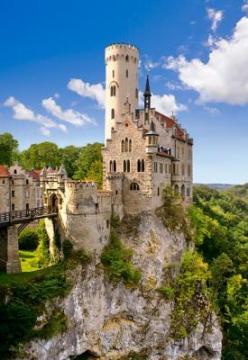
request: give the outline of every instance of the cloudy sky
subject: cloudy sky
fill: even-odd
[[[32,143],[48,140],[63,146],[70,144],[80,145],[104,139],[104,47],[113,42],[126,42],[134,44],[140,49],[141,60],[140,71],[140,89],[143,90],[146,75],[149,70],[153,95],[152,104],[166,114],[175,113],[180,123],[186,127],[195,140],[194,157],[194,176],[196,182],[244,183],[248,178],[248,0],[157,0],[93,1],[72,0],[0,0],[0,132],[10,131],[18,140],[22,150]]]

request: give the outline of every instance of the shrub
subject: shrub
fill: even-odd
[[[39,236],[36,230],[32,228],[25,228],[21,233],[19,237],[19,248],[22,250],[34,250],[37,248],[39,241]]]
[[[141,276],[141,272],[137,269],[134,266],[131,262],[132,254],[132,250],[128,248],[124,247],[124,246],[115,233],[112,232],[110,244],[105,247],[101,256],[101,260],[106,269],[108,273],[110,278],[115,281],[119,281],[119,280],[123,279],[126,284],[132,285],[136,285],[139,283]]]
[[[65,239],[62,246],[64,258],[67,259],[71,256],[73,249],[73,245],[70,240],[66,239]]]
[[[41,329],[34,332],[35,336],[36,336],[43,339],[49,339],[58,334],[60,334],[66,331],[67,327],[67,318],[63,312],[61,311],[57,311],[49,320]]]
[[[175,290],[172,287],[168,286],[163,286],[165,287],[161,287],[157,290],[164,296],[164,298],[168,300],[172,300],[174,298],[174,294]]]
[[[163,191],[163,205],[157,210],[157,214],[162,220],[164,225],[168,230],[173,231],[180,231],[184,233],[186,240],[191,240],[192,235],[189,224],[184,207],[182,203],[182,199],[180,195],[175,192],[171,187],[167,186]]]

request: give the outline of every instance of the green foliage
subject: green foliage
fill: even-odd
[[[63,242],[63,246],[62,244],[64,258],[67,259],[71,256],[73,249],[73,244],[67,239],[66,238]]]
[[[60,149],[60,163],[64,164],[66,170],[68,175],[68,177],[72,178],[77,169],[77,163],[80,153],[81,149],[80,147],[76,147],[71,145]]]
[[[210,274],[207,263],[204,262],[200,255],[192,251],[186,251],[183,256],[180,272],[174,281],[172,281],[171,286],[162,288],[162,293],[168,300],[168,294],[172,300],[173,298],[174,307],[171,316],[171,332],[170,334],[173,339],[179,340],[189,335],[200,321],[205,324],[207,324],[212,311],[209,299],[209,292],[206,283],[210,278]]]
[[[68,293],[70,286],[65,275],[65,263],[36,272],[25,277],[21,273],[20,276],[5,276],[4,281],[0,281],[0,293],[8,293],[8,302],[1,298],[0,309],[0,359],[8,359],[12,353],[12,349],[20,343],[25,341],[35,336],[33,329],[38,315],[43,312],[46,301],[55,297],[63,297]]]
[[[248,199],[247,192],[248,184],[243,185],[239,185],[222,192],[211,189],[205,186],[197,186],[194,190],[194,206],[190,209],[189,213],[191,221],[195,228],[195,242],[199,251],[208,263],[213,277],[209,283],[218,307],[221,318],[224,337],[223,344],[223,360],[248,359],[247,341],[248,335],[248,290],[247,281],[248,265]]]
[[[101,169],[99,165],[102,161],[101,149],[103,145],[99,143],[95,143],[93,144],[88,144],[82,148],[78,159],[76,162],[76,170],[73,176],[74,179],[79,180],[83,180],[88,178],[88,175],[90,171],[92,176],[93,169],[97,170],[95,171],[100,171]],[[95,173],[97,174],[94,174],[94,178],[100,178],[100,174]]]
[[[191,233],[190,229],[182,202],[181,196],[175,192],[172,188],[168,186],[163,191],[163,206],[158,209],[157,212],[158,216],[162,219],[164,225],[168,230],[173,231],[177,231],[185,233],[186,240],[191,240]]]
[[[158,290],[163,296],[166,300],[172,300],[174,298],[174,294],[175,292],[173,287],[169,286],[162,286],[164,287],[160,287]]]
[[[102,187],[103,177],[103,164],[101,160],[95,160],[91,165],[87,173],[86,180],[89,181],[95,182],[97,184],[98,188],[100,188]]]
[[[127,285],[136,285],[139,283],[141,276],[141,272],[137,269],[134,266],[131,262],[132,256],[132,250],[125,247],[114,232],[112,232],[110,244],[105,247],[102,254],[101,260],[106,269],[111,280],[116,281],[120,281],[122,278]]]
[[[39,237],[37,231],[33,228],[28,227],[22,231],[19,237],[19,248],[22,250],[34,250],[37,248],[39,241]]]
[[[13,161],[17,160],[18,158],[17,147],[18,149],[18,141],[14,139],[12,135],[9,133],[3,133],[1,134],[0,135],[0,164],[3,164],[8,166],[12,165]]]
[[[52,316],[49,320],[41,329],[37,330],[34,331],[34,336],[37,337],[48,340],[52,338],[52,337],[62,333],[66,331],[67,327],[67,318],[63,312],[59,310],[52,315]]]
[[[28,149],[23,151],[20,158],[20,164],[26,169],[30,170],[33,168],[40,169],[47,166],[55,167],[61,165],[61,159],[59,150],[58,146],[54,143],[48,141],[37,144],[32,144]]]

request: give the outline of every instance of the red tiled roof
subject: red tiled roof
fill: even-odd
[[[159,115],[159,120],[162,122],[166,123],[166,128],[171,128],[175,126],[176,126],[176,133],[175,137],[180,140],[185,141],[185,137],[184,132],[177,123],[174,119],[167,116],[156,111],[156,115]]]
[[[9,177],[11,176],[8,170],[4,165],[0,165],[0,177]]]
[[[40,170],[31,170],[33,171],[29,171],[28,174],[28,175],[34,179],[34,180],[38,180],[40,179],[40,175],[38,174],[40,174]]]

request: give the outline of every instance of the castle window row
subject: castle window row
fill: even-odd
[[[116,172],[117,168],[116,167],[116,161],[115,160],[111,161],[113,160],[110,161],[109,171],[112,172]]]
[[[183,177],[185,174],[185,165],[183,164],[181,164],[181,173],[180,170],[180,165],[178,164],[173,164],[173,175],[180,175],[180,173]],[[192,169],[190,164],[188,164],[187,169],[187,173],[188,177],[190,177],[192,173]]]
[[[123,172],[130,172],[130,160],[124,160],[123,163]]]
[[[179,194],[181,194],[182,197],[185,197],[185,195],[187,196],[191,196],[191,189],[192,188],[188,187],[186,189],[184,184],[180,187],[177,183],[174,187],[175,192]]]
[[[140,190],[139,184],[133,182],[132,184],[131,182],[130,189],[131,190],[136,190],[136,191]]]
[[[167,164],[166,162],[166,164],[154,162],[153,165],[153,169],[154,173],[158,173],[158,172],[162,174],[163,173],[167,174],[171,174],[171,170],[172,170],[171,164]]]
[[[131,152],[132,150],[132,140],[127,138],[124,139],[126,140],[122,140],[121,145],[121,152]]]
[[[145,166],[144,159],[140,160],[141,159],[138,159],[137,164],[137,172],[144,172],[145,170]]]

